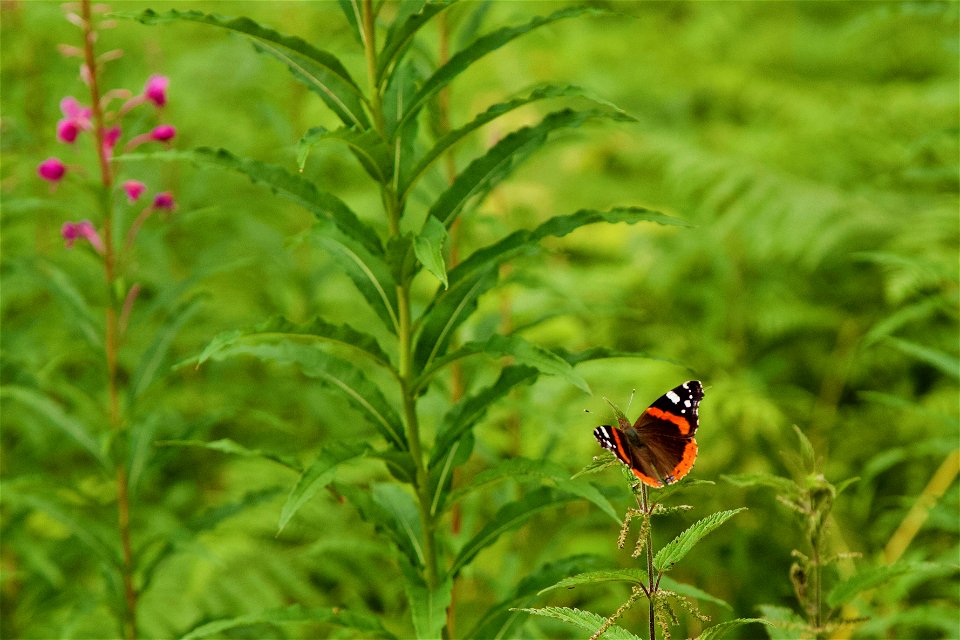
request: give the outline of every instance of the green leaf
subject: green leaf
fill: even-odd
[[[606,618],[594,613],[573,608],[561,607],[545,607],[543,608],[525,608],[520,610],[531,614],[553,618],[572,624],[591,634],[601,628],[606,621]],[[617,625],[611,625],[600,638],[604,640],[642,640],[637,636],[632,634]]]
[[[734,515],[746,509],[740,507],[739,509],[724,511],[712,514],[700,520],[683,532],[659,551],[654,558],[654,567],[660,572],[668,571],[680,560],[704,537]]]
[[[522,578],[513,591],[507,598],[491,606],[482,616],[471,631],[463,635],[464,638],[505,638],[520,637],[515,629],[519,622],[520,612],[515,609],[526,604],[535,597],[542,587],[553,583],[562,577],[594,568],[604,561],[597,556],[581,554],[545,564]]]
[[[732,611],[732,606],[725,601],[691,585],[677,582],[667,576],[663,576],[659,584],[664,588],[682,595],[691,597],[704,602],[710,602],[721,607]]]
[[[552,98],[571,96],[587,97],[586,91],[574,85],[552,85],[548,84],[534,88],[527,96],[492,105],[467,124],[452,131],[441,137],[401,181],[399,191],[402,195],[406,195],[428,168],[447,151],[475,130],[511,111],[536,101]],[[615,111],[623,112],[611,103],[595,98],[589,98],[593,101],[604,105]],[[633,119],[624,113],[624,118]]]
[[[956,568],[934,563],[908,563],[904,562],[867,568],[836,584],[827,595],[827,603],[832,608],[837,608],[847,603],[855,596],[864,591],[875,588],[889,581],[904,575],[910,575],[914,577],[940,573],[946,571],[956,571]]]
[[[767,636],[775,640],[804,640],[815,635],[811,630],[803,618],[789,608],[770,605],[761,605],[757,607],[767,621],[776,629],[776,634],[767,628]]]
[[[761,618],[739,618],[714,625],[704,630],[695,640],[717,640],[725,637],[730,631],[747,624],[758,623],[770,626],[773,626],[771,622]]]
[[[269,362],[295,365],[305,375],[319,380],[329,387],[338,391],[356,408],[361,412],[386,440],[401,450],[406,450],[407,446],[399,417],[378,387],[362,369],[351,363],[310,346],[289,341],[271,343],[254,344],[236,343],[215,353],[211,357],[217,360],[240,355],[247,355]]]
[[[195,11],[170,10],[161,13],[148,9],[140,13],[119,13],[115,15],[136,20],[144,24],[156,24],[178,20],[195,22],[236,32],[250,39],[256,49],[275,58],[287,66],[293,75],[321,98],[347,126],[370,127],[364,111],[363,94],[340,61],[329,52],[317,49],[298,37],[285,35],[263,26],[246,17],[232,18]]]
[[[568,477],[568,472],[558,465],[547,460],[536,460],[517,457],[501,461],[494,467],[480,472],[461,488],[451,493],[447,501],[448,504],[454,504],[470,494],[493,483],[507,479],[518,480],[525,478],[540,478],[552,481],[558,490],[586,499],[598,507],[618,523],[621,519],[609,501],[598,489],[588,482],[577,482]]]
[[[298,168],[302,171],[313,147],[323,141],[330,140],[341,142],[345,144],[358,160],[366,172],[376,181],[381,183],[388,182],[393,172],[393,159],[390,150],[376,132],[372,129],[362,130],[355,127],[344,127],[331,131],[322,126],[318,126],[308,130],[297,144],[297,160]]]
[[[346,441],[329,443],[324,445],[315,459],[302,473],[287,498],[282,508],[278,524],[277,536],[281,533],[292,518],[316,493],[331,483],[334,479],[337,468],[342,464],[364,455],[369,451],[369,446],[362,442],[352,439]]]
[[[40,261],[35,268],[31,265],[27,267],[32,275],[41,274],[50,291],[69,309],[71,326],[77,329],[91,347],[102,352],[104,348],[103,339],[103,323],[95,317],[82,293],[73,283],[68,275],[51,263],[44,261]]]
[[[338,0],[341,8],[355,38],[356,42],[362,46],[363,38],[361,33],[362,13],[360,5],[360,0]]]
[[[417,258],[423,266],[441,282],[446,290],[448,282],[446,267],[443,255],[443,248],[448,236],[447,231],[442,222],[429,215],[421,232],[414,240],[414,250]]]
[[[249,159],[238,157],[226,150],[202,147],[191,151],[175,151],[140,155],[143,159],[160,160],[186,160],[201,166],[224,168],[247,176],[253,183],[266,185],[276,194],[294,202],[312,213],[321,221],[329,221],[346,236],[359,243],[369,252],[376,255],[383,255],[383,248],[378,235],[374,230],[359,219],[346,203],[332,193],[318,189],[316,185],[302,175],[292,173],[281,167]]]
[[[360,614],[337,608],[310,608],[297,604],[286,607],[273,609],[226,619],[221,619],[206,623],[195,628],[181,638],[181,640],[194,640],[216,636],[223,637],[225,631],[242,627],[260,624],[278,624],[300,622],[310,622],[331,624],[361,632],[367,637],[388,638],[396,637],[385,629],[377,617],[367,614]]]
[[[305,323],[294,323],[282,316],[277,316],[246,330],[224,332],[214,337],[197,358],[197,366],[201,365],[209,359],[241,342],[253,344],[265,342],[287,341],[305,345],[329,343],[351,348],[376,363],[387,368],[391,368],[388,357],[374,337],[356,329],[347,324],[332,324],[320,318],[315,318]]]
[[[796,483],[790,479],[765,473],[750,473],[748,474],[738,474],[722,475],[723,480],[736,486],[745,488],[762,487],[774,489],[778,495],[791,496],[798,496],[800,490]]]
[[[0,397],[16,401],[28,407],[38,414],[46,418],[50,424],[77,443],[105,468],[111,467],[109,461],[99,445],[97,440],[88,430],[84,424],[64,411],[59,404],[39,391],[25,387],[10,385],[0,387]]]
[[[422,0],[414,2],[400,3],[400,12],[387,30],[383,46],[377,57],[377,65],[376,72],[377,86],[382,86],[390,68],[396,66],[418,31],[433,17],[453,4],[453,2],[432,2],[426,3]]]
[[[153,342],[142,355],[140,363],[134,372],[130,384],[130,403],[140,396],[153,382],[171,347],[176,336],[181,330],[201,308],[201,301],[195,298],[186,302],[173,312],[170,318],[156,334]]]
[[[419,522],[416,505],[411,497],[399,484],[376,484],[372,490],[347,483],[336,484],[336,490],[343,495],[355,507],[362,518],[373,525],[378,531],[386,536],[406,558],[410,565],[417,567],[423,566],[424,554],[420,536],[422,529]]]
[[[536,514],[544,510],[555,507],[570,501],[572,496],[546,487],[542,487],[526,494],[522,499],[504,505],[487,523],[481,530],[462,547],[453,562],[449,573],[450,577],[456,577],[460,570],[472,561],[481,550],[495,542],[504,533],[520,526]]]
[[[481,197],[497,184],[509,176],[520,163],[545,144],[550,134],[560,129],[580,126],[589,119],[604,118],[619,120],[631,119],[615,111],[590,110],[580,111],[565,109],[548,115],[537,125],[522,128],[503,138],[483,155],[471,162],[456,178],[447,190],[439,196],[429,210],[429,214],[438,218],[449,228],[469,200],[475,196]]]
[[[638,568],[627,568],[625,569],[610,569],[586,572],[564,578],[555,583],[540,590],[538,596],[555,589],[567,589],[579,586],[605,583],[610,582],[626,582],[639,585],[646,585],[648,581],[647,573],[643,570]]]
[[[189,440],[166,440],[157,442],[157,446],[197,447],[241,457],[258,458],[272,461],[299,472],[302,468],[300,462],[294,457],[259,449],[250,449],[230,439],[226,438],[213,441]]]
[[[328,221],[317,220],[311,239],[327,251],[339,263],[373,311],[378,315],[386,328],[394,333],[399,332],[398,305],[395,280],[387,263],[379,254],[371,253],[360,243],[344,235]]]
[[[402,557],[399,562],[404,580],[404,588],[410,608],[410,612],[417,639],[427,640],[440,640],[443,636],[442,632],[447,620],[447,610],[451,604],[452,598],[453,581],[450,577],[446,577],[433,589],[429,588],[422,575]]]
[[[943,373],[955,379],[960,379],[960,359],[951,354],[910,341],[893,337],[886,337],[882,342],[921,362],[925,363],[937,369]]]
[[[535,18],[526,24],[499,29],[478,39],[454,55],[428,79],[424,82],[416,96],[412,100],[405,118],[413,118],[432,96],[436,94],[479,59],[536,28],[564,19],[590,13],[600,13],[599,11],[582,7],[573,7],[560,10],[548,16]]]

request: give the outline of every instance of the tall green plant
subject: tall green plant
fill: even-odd
[[[474,447],[474,430],[491,404],[542,375],[558,376],[586,392],[589,388],[574,366],[587,360],[624,354],[598,348],[579,353],[544,348],[516,333],[487,335],[467,342],[458,341],[458,331],[476,313],[480,297],[498,287],[501,265],[549,238],[562,237],[587,224],[651,222],[684,226],[682,220],[632,205],[604,210],[585,209],[552,217],[531,229],[516,229],[451,266],[447,259],[451,229],[555,135],[595,120],[633,121],[626,113],[569,85],[539,85],[523,96],[492,105],[458,128],[444,127],[432,138],[422,128],[442,91],[488,55],[538,27],[595,12],[585,8],[567,8],[520,25],[497,28],[477,38],[434,67],[423,69],[417,46],[431,20],[455,4],[446,2],[374,3],[370,0],[344,0],[340,4],[363,55],[366,79],[358,82],[337,56],[295,36],[279,33],[246,18],[229,18],[193,11],[147,11],[131,16],[146,24],[176,21],[200,23],[248,37],[256,50],[280,61],[336,115],[340,128],[313,127],[299,141],[297,162],[302,168],[316,144],[345,144],[379,197],[380,220],[363,219],[335,192],[297,172],[239,156],[227,150],[199,149],[179,157],[236,171],[305,207],[317,217],[309,239],[318,250],[337,263],[358,291],[357,306],[365,306],[380,323],[374,333],[318,317],[303,324],[276,316],[255,327],[218,336],[200,356],[197,363],[243,355],[292,366],[349,402],[366,419],[370,432],[343,440],[322,443],[318,456],[304,468],[278,456],[265,454],[300,473],[281,511],[277,528],[281,531],[319,490],[332,485],[389,541],[408,595],[412,630],[419,638],[437,638],[449,634],[454,583],[483,549],[542,511],[584,497],[615,518],[607,499],[588,482],[573,482],[547,461],[512,459],[486,472],[483,481],[455,487],[454,472],[468,460]],[[520,475],[550,482],[501,507],[460,546],[446,538],[444,522],[459,501],[488,483]],[[458,169],[450,160],[453,149],[477,129],[527,104],[572,96],[589,108],[564,107],[549,113],[537,123],[514,130]],[[449,402],[440,417],[420,400],[458,363],[473,356],[486,356],[501,364],[498,378],[484,387],[474,382],[461,400]],[[299,607],[209,623],[190,632],[193,638],[256,622],[321,620],[371,634],[391,635],[391,631],[359,613],[353,617]],[[369,488],[333,481],[338,466],[362,456],[383,460],[393,480]],[[230,441],[183,443],[248,455],[260,455]],[[428,179],[444,160],[454,168],[445,187],[435,190]],[[430,277],[436,285],[424,301],[414,295]],[[426,419],[438,425],[431,441],[425,432]],[[483,12],[484,7],[467,5],[462,9]]]

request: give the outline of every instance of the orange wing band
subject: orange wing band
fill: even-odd
[[[678,415],[663,411],[654,407],[650,407],[645,411],[656,418],[670,422],[677,425],[682,435],[688,435],[690,431],[690,424],[687,419]]]

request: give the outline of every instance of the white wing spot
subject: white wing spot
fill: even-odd
[[[675,392],[671,390],[664,395],[675,404],[679,404],[680,402],[680,396],[678,396]]]

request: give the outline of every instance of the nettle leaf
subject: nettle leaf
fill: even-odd
[[[556,464],[546,460],[536,460],[524,458],[511,458],[498,463],[495,467],[482,471],[474,476],[466,485],[450,494],[446,503],[453,504],[487,485],[507,479],[516,480],[527,478],[539,478],[552,481],[558,490],[586,499],[606,513],[615,521],[620,522],[620,518],[609,501],[598,489],[588,482],[572,480],[565,469]]]
[[[771,622],[762,618],[739,618],[734,620],[726,621],[705,629],[695,640],[716,640],[726,637],[729,632],[740,627],[748,624],[757,623],[766,625],[770,627],[773,626]]]
[[[404,588],[410,608],[411,617],[417,638],[425,640],[440,640],[443,636],[442,631],[447,621],[447,610],[452,601],[453,580],[448,576],[443,578],[435,588],[430,589],[422,575],[403,558],[399,558],[399,562],[404,580]]]
[[[422,0],[414,2],[400,2],[398,14],[392,24],[388,27],[382,48],[377,57],[377,66],[376,70],[377,86],[382,86],[390,71],[403,56],[418,31],[433,17],[453,4],[453,2],[432,2],[426,3]]]
[[[166,440],[157,442],[157,446],[194,447],[201,448],[242,457],[248,457],[266,459],[280,464],[298,472],[302,469],[302,465],[295,457],[258,449],[250,449],[230,439],[225,438],[214,441],[188,440]]]
[[[763,616],[765,620],[775,628],[776,632],[767,629],[767,636],[776,640],[803,640],[814,635],[805,620],[799,615],[789,608],[771,605],[759,605],[757,608]]]
[[[424,82],[420,90],[411,102],[411,106],[405,117],[409,119],[415,116],[428,100],[479,59],[505,45],[515,39],[537,28],[560,20],[590,13],[595,14],[601,13],[600,11],[583,7],[572,7],[563,9],[545,17],[537,17],[523,25],[501,28],[476,40],[465,48],[454,55],[441,67]]]
[[[787,478],[770,474],[762,473],[752,473],[748,474],[725,474],[721,476],[725,481],[739,487],[749,488],[756,487],[761,487],[774,489],[778,495],[793,498],[799,497],[800,493],[800,489],[795,482]]]
[[[915,577],[933,575],[945,572],[955,572],[957,568],[935,563],[922,563],[906,562],[889,565],[871,567],[861,571],[835,585],[826,596],[827,603],[832,608],[837,608],[847,603],[855,596],[864,591],[875,588],[889,581],[904,575]]]
[[[345,236],[328,221],[317,220],[311,239],[326,250],[339,263],[373,311],[379,316],[386,328],[394,333],[399,332],[398,305],[395,279],[386,260],[379,255],[368,252],[363,245]]]
[[[633,119],[613,104],[590,96],[582,88],[572,85],[558,85],[549,84],[536,87],[526,96],[495,104],[476,116],[473,120],[441,137],[410,171],[409,175],[404,175],[401,180],[399,192],[404,195],[415,185],[424,172],[428,169],[447,151],[475,130],[509,112],[536,101],[552,98],[573,96],[584,97],[608,107],[612,110],[623,114],[626,119]]]
[[[275,341],[268,343],[253,344],[237,342],[212,354],[211,358],[216,360],[243,355],[251,356],[267,362],[295,365],[306,376],[318,379],[327,386],[340,392],[353,406],[359,410],[386,440],[399,449],[406,450],[407,446],[399,417],[379,388],[362,369],[351,363],[319,350],[312,346],[292,341]]]
[[[660,572],[668,571],[680,560],[704,537],[717,528],[734,515],[746,509],[740,508],[738,509],[725,511],[712,514],[700,520],[680,534],[658,552],[654,559],[654,567]]]
[[[254,625],[308,622],[332,624],[337,626],[362,632],[365,637],[396,638],[393,634],[385,629],[379,619],[372,615],[347,611],[338,607],[330,608],[310,608],[298,604],[287,607],[272,609],[236,617],[216,620],[200,625],[183,636],[180,640],[196,640],[215,636],[222,637],[225,631]]]
[[[518,129],[500,140],[483,155],[471,162],[456,178],[447,190],[439,196],[428,212],[442,221],[448,228],[470,200],[475,197],[482,199],[487,192],[510,175],[531,154],[545,145],[550,134],[564,128],[576,127],[591,119],[602,118],[617,120],[632,120],[619,112],[606,110],[589,110],[579,111],[566,109],[549,114],[539,124]]]
[[[152,160],[188,160],[198,165],[225,168],[247,176],[254,184],[264,184],[275,193],[296,203],[312,213],[321,221],[329,221],[344,235],[361,244],[365,250],[375,255],[383,255],[383,248],[379,237],[373,229],[359,219],[346,203],[332,193],[318,189],[315,184],[303,176],[290,172],[282,167],[236,156],[224,149],[202,147],[191,151],[176,151],[141,155]]]
[[[364,455],[369,451],[370,447],[364,443],[352,439],[350,440],[325,444],[315,459],[302,473],[287,498],[282,508],[278,524],[277,536],[282,532],[294,515],[319,491],[331,483],[334,479],[337,468],[342,464],[353,460]]]
[[[389,358],[374,337],[347,324],[332,324],[320,318],[315,318],[305,323],[293,323],[283,316],[277,316],[244,331],[235,330],[222,333],[214,337],[197,358],[197,367],[212,357],[240,342],[244,342],[252,344],[275,341],[290,341],[306,345],[328,343],[339,345],[357,350],[363,355],[379,365],[390,368]]]
[[[526,494],[523,498],[505,505],[493,516],[481,530],[462,547],[452,564],[449,575],[454,578],[461,569],[471,562],[481,550],[494,543],[504,533],[520,526],[539,512],[558,506],[572,500],[572,496],[544,486]]]
[[[345,127],[330,131],[321,125],[308,130],[299,141],[297,145],[297,163],[300,170],[304,169],[308,157],[314,146],[324,141],[330,140],[346,144],[368,174],[376,181],[382,183],[388,181],[393,172],[393,161],[391,151],[373,128],[364,130],[353,127]]]
[[[535,597],[542,587],[554,583],[563,576],[578,573],[595,567],[604,562],[599,556],[582,554],[561,559],[544,565],[523,577],[508,597],[490,607],[483,615],[471,631],[462,637],[469,638],[503,638],[520,637],[515,630],[520,621],[520,612],[515,608],[522,606]]]
[[[193,11],[169,10],[161,13],[148,9],[140,13],[120,13],[115,15],[136,20],[144,24],[156,24],[178,20],[195,22],[228,30],[246,36],[258,51],[270,55],[286,65],[293,75],[321,98],[334,113],[348,126],[369,127],[369,121],[365,113],[363,94],[338,58],[329,52],[318,49],[300,38],[279,33],[245,17],[233,18]]]
[[[422,265],[442,283],[445,289],[448,287],[448,281],[446,267],[443,254],[443,248],[448,236],[447,231],[443,223],[429,215],[421,232],[414,240],[414,247],[415,255]]]
[[[0,387],[0,398],[17,401],[47,419],[49,423],[75,442],[105,468],[109,467],[109,461],[94,435],[90,432],[85,424],[66,412],[59,403],[39,391],[26,387],[11,385]]]
[[[625,569],[610,569],[586,572],[564,578],[555,583],[540,590],[538,595],[557,589],[567,589],[579,586],[605,583],[610,582],[626,582],[641,585],[646,585],[648,581],[647,573],[643,570],[638,568],[627,568]]]
[[[535,615],[553,618],[572,624],[589,633],[594,633],[604,625],[606,618],[594,613],[573,608],[561,607],[545,607],[543,608],[525,608],[519,610]],[[638,637],[616,625],[611,625],[604,633],[602,637],[605,640],[642,640]]]

